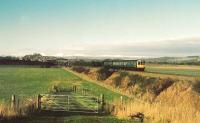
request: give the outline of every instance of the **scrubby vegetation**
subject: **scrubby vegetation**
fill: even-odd
[[[196,78],[196,80],[193,86],[194,90],[199,93],[200,93],[200,78]]]
[[[119,72],[117,76],[112,76],[108,79],[106,81],[111,84],[127,92],[127,90],[130,95],[134,95],[143,98],[141,97],[145,97],[146,94],[150,94],[154,97],[151,98],[155,98],[157,96],[164,90],[171,86],[171,85],[176,81],[170,78],[165,78],[147,77],[136,74],[131,74],[127,72]]]
[[[119,72],[114,72],[105,79],[100,81],[98,81],[120,90],[120,92],[127,94],[134,99],[123,103],[119,100],[118,100],[107,108],[109,112],[121,118],[137,118],[138,114],[144,115],[144,119],[154,123],[157,122],[170,123],[168,122],[177,123],[190,123],[199,122],[200,112],[200,103],[199,87],[200,83],[199,79],[194,80],[192,79],[180,79],[180,77],[170,76],[163,76],[161,77],[158,75],[151,76],[151,74],[145,75],[135,72],[117,71]],[[86,75],[95,80],[98,80],[99,70],[95,68],[94,70],[92,67]]]
[[[107,68],[103,67],[101,68],[97,71],[98,75],[98,78],[96,79],[101,80],[105,80],[110,76],[112,75],[113,71],[111,71]]]
[[[87,74],[88,73],[90,69],[85,67],[79,66],[75,66],[71,68],[73,69],[72,70],[77,72],[80,73],[86,73]]]
[[[37,109],[36,103],[36,99],[32,99],[30,98],[28,99],[20,100],[20,102],[18,101],[15,107],[13,107],[9,105],[11,103],[5,103],[1,102],[0,105],[0,121],[4,121],[12,119],[18,119],[31,116],[32,114],[36,113]]]
[[[151,99],[155,98],[157,96],[164,90],[171,86],[176,80],[169,78],[151,77],[144,76],[136,74],[129,73],[124,71],[115,72],[105,68],[101,68],[93,70],[88,68],[82,67],[74,67],[71,69],[77,71],[75,72],[83,73],[92,78],[103,82],[112,86],[116,88],[119,88],[122,92],[127,93],[130,95],[133,95],[142,98],[143,96],[144,98],[146,94],[150,94],[152,96]]]

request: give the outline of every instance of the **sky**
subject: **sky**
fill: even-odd
[[[200,0],[0,0],[0,55],[14,55],[21,56],[26,54],[39,53],[44,55],[65,56],[135,56],[148,57],[171,56],[177,56],[200,55]]]

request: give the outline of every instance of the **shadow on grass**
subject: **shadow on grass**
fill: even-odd
[[[2,123],[133,123],[133,121],[121,120],[120,120],[116,118],[111,116],[107,116],[103,114],[89,113],[83,113],[77,112],[72,113],[60,111],[42,111],[42,112],[34,114],[30,117],[23,118],[19,118],[10,120],[4,120],[0,121]]]

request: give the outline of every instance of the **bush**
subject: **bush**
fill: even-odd
[[[194,86],[193,84],[193,88],[196,92],[200,93],[200,78],[197,78],[195,81]]]
[[[73,69],[72,70],[77,72],[80,73],[84,73],[82,72],[87,73],[91,70],[90,69],[85,67],[79,66],[75,66],[71,68]]]
[[[107,68],[103,67],[101,68],[97,71],[99,75],[98,78],[98,80],[105,80],[110,76],[112,75],[113,71],[111,71]]]
[[[148,77],[146,81],[149,83],[154,83],[158,81],[158,78],[154,77],[149,77],[149,79]]]
[[[122,81],[122,79],[126,77],[127,75],[128,77],[128,73],[123,71],[124,72],[120,72],[119,74],[120,75],[115,78],[114,77],[114,81],[113,79],[115,87],[117,87],[121,85]],[[128,84],[129,84],[129,83],[128,82]]]
[[[142,90],[143,91],[145,91],[145,87],[149,84],[150,84],[152,83],[148,83],[146,77],[136,74],[133,74],[129,75],[130,80],[132,80],[130,84],[128,85],[133,85],[137,84]]]
[[[153,88],[153,90],[154,94],[158,95],[164,90],[171,86],[174,82],[174,80],[170,78],[166,78],[164,79],[160,79],[158,83],[157,82]]]
[[[122,77],[120,76],[116,76],[118,77],[114,78],[114,83],[115,87],[117,87],[121,85]]]

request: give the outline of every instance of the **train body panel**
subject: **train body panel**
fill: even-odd
[[[145,61],[143,60],[115,60],[111,61],[104,61],[103,66],[112,68],[117,69],[122,69],[131,70],[135,70],[144,71],[145,67]]]

